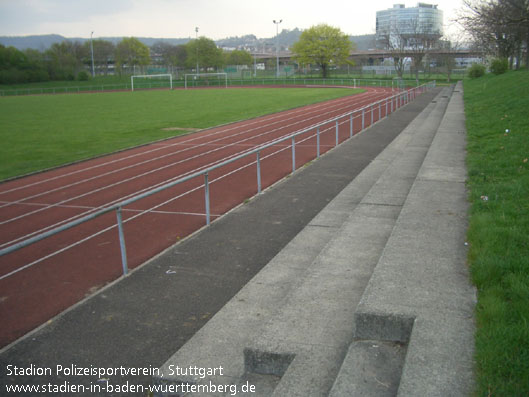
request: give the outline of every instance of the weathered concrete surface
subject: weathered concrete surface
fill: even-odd
[[[448,102],[447,88],[352,182],[324,209],[219,312],[161,368],[164,375],[154,380],[159,383],[186,382],[193,384],[205,384],[213,380],[194,376],[169,376],[169,367],[194,365],[205,368],[223,365],[225,373],[214,381],[239,385],[252,376],[259,395],[294,396],[327,395],[331,389],[354,335],[354,313],[375,266],[378,262],[442,119]],[[394,388],[398,387],[402,365],[402,348],[387,372],[393,379]]]
[[[475,290],[469,282],[465,243],[468,204],[465,186],[465,131],[462,92],[460,82],[452,95],[446,112],[417,178],[412,187],[389,240],[358,307],[356,315],[356,337],[362,339],[373,339],[409,342],[408,349],[398,392],[399,396],[465,396],[471,393],[473,386],[473,363],[474,329],[473,312],[476,299]]]

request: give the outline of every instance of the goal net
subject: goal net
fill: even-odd
[[[135,75],[131,76],[131,91],[134,91],[136,89],[144,89],[161,88],[168,87],[171,89],[173,88],[172,75],[170,74],[152,74],[150,75]]]
[[[200,73],[196,74],[185,74],[185,88],[196,87],[228,87],[227,73]]]

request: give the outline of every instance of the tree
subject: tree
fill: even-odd
[[[24,53],[28,62],[27,67],[28,82],[36,82],[49,81],[50,77],[47,71],[43,52],[33,49],[25,49]]]
[[[222,50],[217,47],[214,41],[205,37],[199,37],[198,39],[189,41],[186,45],[187,55],[187,66],[192,68],[196,66],[198,56],[198,62],[199,68],[203,68],[206,70],[209,68],[218,68],[224,65]]]
[[[406,47],[405,49],[406,42],[403,36],[396,26],[393,31],[387,30],[382,31],[378,32],[377,39],[379,45],[390,52],[392,56],[395,69],[399,78],[402,79],[405,67],[404,63],[406,56]]]
[[[300,64],[309,64],[316,65],[320,67],[324,78],[328,77],[329,69],[330,66],[339,66],[345,64],[352,48],[352,44],[347,35],[341,32],[340,28],[335,28],[325,24],[321,24],[312,27],[302,33],[299,40],[293,45],[292,50],[295,54],[294,59]]]
[[[9,84],[26,82],[26,77],[23,71],[27,64],[28,63],[27,58],[21,51],[13,47],[6,47],[0,44],[0,84]]]
[[[136,66],[144,66],[150,64],[150,55],[149,48],[138,40],[138,39],[131,37],[129,38],[125,38],[117,45],[116,50],[116,66],[121,70],[124,65],[135,67]]]
[[[395,24],[387,30],[378,32],[377,37],[379,44],[392,53],[398,76],[402,79],[404,68],[404,60],[409,57],[413,62],[413,66],[417,83],[418,83],[418,75],[424,59],[428,54],[431,48],[435,47],[441,36],[441,32],[425,29],[424,24],[421,24],[418,17]]]
[[[251,54],[249,52],[242,50],[232,50],[234,51],[226,52],[225,55],[225,59],[226,59],[225,63],[228,65],[251,65],[253,61]]]
[[[461,45],[455,38],[450,38],[448,36],[438,42],[436,54],[434,59],[436,63],[438,68],[447,76],[447,82],[450,82],[452,73],[455,68],[456,64],[455,58],[457,57],[457,51],[460,49]]]
[[[405,37],[406,42],[409,47],[410,53],[410,57],[412,57],[416,80],[417,85],[419,82],[419,71],[422,65],[424,58],[427,57],[430,51],[438,42],[441,36],[440,32],[433,32],[425,31],[420,24],[418,19],[413,19],[409,21],[408,33]]]
[[[109,63],[113,62],[115,58],[116,46],[111,42],[100,39],[92,41],[93,49],[95,70],[103,70],[105,75],[109,74],[108,73],[108,69]],[[90,41],[86,41],[85,46],[87,47],[87,51],[91,51],[90,45]]]
[[[174,45],[161,41],[160,41],[153,44],[151,48],[152,52],[157,55],[161,56],[161,60],[157,63],[174,68],[181,67],[185,67],[187,56],[186,45]]]
[[[516,64],[519,68],[523,55],[525,51],[525,64],[529,69],[529,0],[492,0],[486,1],[464,0],[464,9],[458,20],[473,39],[475,46],[499,58],[510,58],[512,67],[514,59],[518,59]]]
[[[89,55],[85,46],[78,42],[64,41],[63,42],[53,44],[50,49],[46,51],[46,56],[48,60],[48,68],[50,76],[53,80],[61,80],[65,79],[69,80],[73,80],[79,71],[80,71],[85,67],[83,62]]]

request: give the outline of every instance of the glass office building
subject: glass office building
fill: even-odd
[[[437,8],[437,5],[423,3],[420,3],[415,7],[406,8],[404,4],[395,4],[392,8],[376,12],[376,29],[377,47],[382,48],[390,46],[390,43],[394,46],[398,40],[404,40],[402,47],[410,47],[417,44],[418,40],[422,46],[428,46],[430,42],[437,40],[443,35],[443,12]]]

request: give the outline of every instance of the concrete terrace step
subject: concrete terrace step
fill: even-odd
[[[187,343],[160,368],[162,375],[154,379],[155,384],[232,384],[240,387],[248,382],[257,388],[253,396],[283,395],[326,395],[332,386],[353,335],[353,320],[355,308],[378,261],[443,116],[448,102],[449,89],[444,89],[411,124],[321,212]],[[224,367],[222,376],[202,377],[196,375],[178,376],[174,370],[176,366],[206,368]],[[211,393],[215,395],[231,395],[227,391]]]
[[[462,93],[460,82],[451,97],[447,110],[416,180],[413,185],[382,255],[374,271],[355,313],[355,338],[343,363],[330,395],[335,397],[356,395],[367,396],[397,395],[402,396],[466,396],[472,393],[472,381],[475,290],[468,281],[465,242],[467,206],[465,184],[465,132]]]

